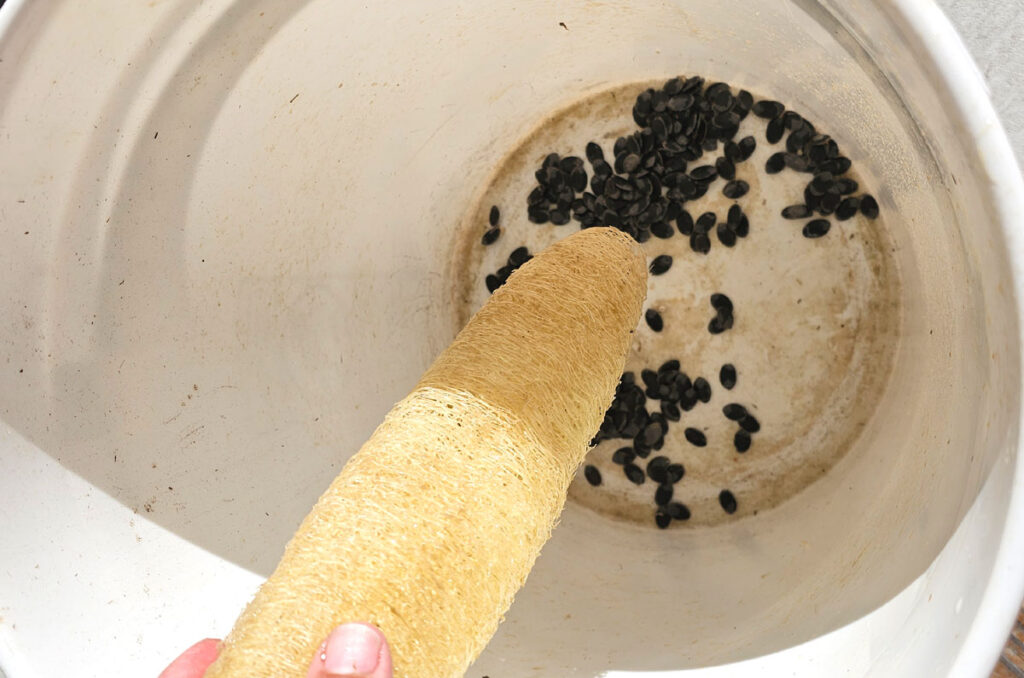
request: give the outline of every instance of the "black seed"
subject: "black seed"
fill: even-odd
[[[683,210],[677,219],[677,227],[681,235],[690,236],[694,230],[694,221],[691,215],[688,211]]]
[[[557,225],[564,225],[570,222],[570,216],[568,212],[563,210],[558,209],[550,212],[549,218],[552,224]]]
[[[677,113],[687,110],[692,107],[695,100],[692,95],[684,94],[676,96],[672,96],[668,101],[666,106],[669,110]]]
[[[830,172],[824,171],[815,174],[810,184],[812,191],[819,195],[824,194],[834,182],[834,177]]]
[[[667,123],[665,118],[661,117],[657,117],[650,122],[650,128],[655,138],[661,141],[667,139],[669,123]]]
[[[707,234],[695,232],[690,237],[690,246],[693,251],[702,254],[706,254],[710,251],[711,241]]]
[[[602,479],[601,474],[598,468],[592,465],[586,465],[584,469],[584,475],[589,484],[593,486],[597,486],[601,485]]]
[[[613,174],[613,169],[609,163],[602,159],[603,160],[598,160],[593,163],[593,172],[595,177],[607,177]]]
[[[839,150],[838,146],[836,142],[829,137],[825,143],[826,149],[826,155],[829,159],[833,159],[839,157]]]
[[[655,257],[650,264],[650,271],[652,275],[662,275],[670,269],[673,261],[670,255],[663,254]]]
[[[773,174],[781,172],[784,168],[786,164],[785,161],[785,153],[781,152],[777,152],[768,158],[765,167],[766,174]]]
[[[733,199],[737,199],[747,194],[749,190],[749,185],[746,181],[740,180],[736,180],[730,181],[723,187],[723,194],[728,198]]]
[[[586,145],[585,152],[587,158],[592,164],[598,161],[604,161],[604,156],[603,151],[600,145],[592,141]]]
[[[615,451],[612,456],[612,461],[617,464],[622,465],[630,464],[636,459],[636,455],[632,447],[622,447]]]
[[[733,494],[728,490],[722,490],[719,495],[719,502],[724,511],[729,514],[733,514],[737,509],[737,502]]]
[[[741,238],[745,238],[749,233],[749,221],[747,215],[742,215],[737,223],[734,228],[737,236]]]
[[[575,156],[567,156],[559,161],[559,167],[563,173],[568,174],[583,167],[584,163],[582,159]]]
[[[652,224],[650,228],[651,234],[662,239],[667,239],[672,237],[674,233],[674,230],[671,224],[665,221],[660,221]]]
[[[737,403],[729,403],[723,407],[723,414],[728,420],[739,421],[749,415],[745,407]]]
[[[539,205],[546,202],[545,189],[541,186],[536,186],[527,197],[527,203],[530,207]]]
[[[653,446],[658,440],[662,438],[664,434],[660,425],[657,422],[646,424],[641,434],[644,445]]]
[[[726,157],[719,157],[715,163],[716,170],[719,176],[728,181],[732,181],[735,177],[736,169],[734,163]]]
[[[679,407],[674,403],[668,400],[662,400],[660,404],[660,408],[663,415],[668,420],[675,422],[679,421],[681,417],[681,413]]]
[[[830,214],[838,207],[841,202],[841,197],[839,193],[834,187],[830,187],[822,197],[820,206],[819,207],[819,212],[826,215]]]
[[[641,160],[640,156],[634,153],[630,153],[623,157],[622,162],[622,171],[629,173],[636,171],[639,167],[641,163]]]
[[[806,186],[803,193],[804,201],[805,203],[812,212],[820,206],[821,196],[815,195],[809,186]]]
[[[750,433],[757,433],[760,429],[760,424],[758,420],[748,413],[737,422],[742,429]]]
[[[661,456],[656,456],[647,463],[647,475],[656,482],[661,483],[666,482],[666,470],[670,463],[669,457]]]
[[[787,219],[802,219],[810,216],[811,212],[810,208],[804,204],[796,204],[785,207],[780,214]]]
[[[723,222],[718,224],[716,230],[717,236],[720,242],[727,247],[733,247],[737,241],[737,237],[736,233],[727,223]]]
[[[734,446],[738,453],[744,453],[749,450],[752,442],[750,434],[744,430],[738,430],[734,437]]]
[[[700,88],[704,84],[704,79],[699,76],[692,76],[686,80],[682,87],[681,92],[692,92]]]
[[[726,363],[720,368],[719,379],[721,384],[725,389],[730,390],[736,385],[737,379],[737,373],[735,367],[730,363]]]
[[[527,262],[531,257],[528,248],[522,245],[521,247],[517,248],[510,253],[508,260],[509,265],[516,267],[520,266]]]
[[[786,111],[783,115],[783,121],[787,129],[794,131],[800,128],[804,125],[804,121],[801,116],[793,111]]]
[[[587,185],[587,176],[586,171],[581,168],[579,168],[570,173],[568,182],[570,186],[575,192],[580,193],[586,189]]]
[[[650,369],[643,369],[641,372],[641,376],[642,380],[647,387],[656,389],[659,384],[659,373]]]
[[[689,175],[682,174],[678,180],[677,190],[684,200],[689,199],[695,199],[703,194],[701,187],[704,186],[693,181]],[[704,187],[704,192],[706,192],[706,187]]]
[[[672,499],[674,492],[673,484],[663,483],[658,486],[654,496],[656,505],[661,506],[667,505]]]
[[[835,184],[841,195],[848,195],[854,193],[858,190],[859,186],[855,180],[847,178],[841,178],[836,180]]]
[[[702,377],[699,377],[693,381],[693,387],[699,400],[705,403],[709,403],[711,396],[711,388],[709,382]]]
[[[683,521],[687,520],[691,517],[691,513],[686,505],[678,502],[671,502],[665,509],[670,517],[675,520],[679,520]]]
[[[659,529],[668,529],[672,519],[668,513],[664,510],[659,508],[655,513],[655,523]]]
[[[663,318],[657,310],[653,309],[647,309],[645,313],[645,320],[650,329],[655,332],[661,332],[664,326]]]
[[[714,227],[716,220],[716,215],[712,212],[705,212],[700,215],[695,222],[693,233],[708,233],[712,227]]]
[[[494,274],[488,274],[485,279],[485,283],[489,292],[492,293],[503,284],[503,281]]]
[[[685,470],[682,464],[674,463],[676,464],[669,464],[666,468],[666,476],[667,482],[673,483],[677,483],[685,476]]]
[[[560,169],[556,166],[547,166],[537,170],[534,175],[540,185],[550,188],[560,188],[564,183],[564,178]]]
[[[816,219],[807,223],[802,229],[802,233],[805,237],[810,239],[819,238],[827,234],[830,229],[830,222],[825,219]]]
[[[784,133],[784,125],[781,117],[776,117],[768,123],[765,136],[766,140],[769,144],[774,144],[780,141]]]
[[[855,197],[847,197],[841,201],[835,211],[836,218],[841,221],[847,220],[856,215],[860,205],[860,200]]]
[[[866,217],[870,219],[875,219],[879,214],[879,207],[875,198],[869,194],[864,194],[860,199],[860,212]]]
[[[786,149],[791,153],[798,153],[807,146],[808,150],[811,150],[812,143],[808,143],[811,138],[811,133],[809,129],[805,128],[801,128],[792,132],[787,139],[786,144]],[[824,156],[820,160],[824,161]]]
[[[731,300],[727,295],[720,293],[713,293],[710,298],[710,305],[716,310],[729,312],[733,311],[733,304]]]
[[[799,172],[807,171],[810,167],[808,159],[806,157],[797,155],[793,153],[783,153],[784,164],[789,168]]]
[[[501,233],[501,228],[495,227],[487,230],[483,235],[481,241],[484,246],[491,245],[497,240]]]
[[[734,203],[729,209],[727,213],[727,222],[730,226],[735,227],[743,215],[742,209],[739,205]]]
[[[684,85],[684,80],[680,77],[674,77],[666,82],[662,89],[667,95],[673,96],[681,92]]]
[[[663,374],[675,372],[679,371],[681,365],[678,359],[672,359],[663,363],[658,369],[657,374]]]
[[[740,140],[738,143],[740,154],[740,159],[745,161],[751,156],[756,148],[756,139],[752,136],[747,136]]]
[[[807,155],[811,161],[819,166],[828,161],[828,144],[822,144],[814,145],[810,142],[807,142],[805,146]],[[832,171],[827,169],[823,169],[823,171]]]
[[[690,427],[685,429],[684,434],[688,442],[697,447],[705,447],[707,444],[706,434],[695,428]]]
[[[560,155],[556,153],[549,153],[545,158],[542,164],[542,168],[547,168],[552,166],[556,166],[560,160]]]
[[[726,110],[732,107],[734,103],[730,88],[728,84],[723,82],[716,82],[705,89],[705,98],[712,106],[713,110]]]
[[[784,105],[779,102],[771,100],[764,100],[754,103],[751,109],[756,116],[767,119],[772,119],[782,115],[785,110]]]
[[[635,484],[639,485],[644,483],[645,477],[643,470],[635,464],[631,463],[624,464],[624,473],[628,480],[629,480]]]
[[[733,164],[737,163],[743,160],[741,151],[737,143],[733,141],[729,141],[724,144],[723,151],[724,157]]]
[[[549,222],[549,214],[547,210],[539,206],[530,206],[528,209],[528,219],[535,224],[543,224]]]
[[[698,182],[709,182],[715,179],[717,175],[717,171],[713,165],[704,165],[698,167],[691,171],[689,175],[692,180]]]
[[[492,205],[489,212],[489,222],[490,226],[497,226],[500,216],[500,210],[496,205]]]
[[[663,112],[667,106],[669,95],[662,91],[655,91],[652,100],[652,107],[655,112]]]

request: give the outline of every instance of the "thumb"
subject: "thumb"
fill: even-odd
[[[392,660],[387,642],[380,630],[369,624],[352,623],[339,626],[333,630],[314,657],[307,674],[307,678],[392,678]]]
[[[208,668],[218,656],[220,640],[208,638],[198,642],[188,649],[160,674],[159,678],[201,678]]]

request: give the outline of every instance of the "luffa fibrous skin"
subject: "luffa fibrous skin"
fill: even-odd
[[[582,230],[545,250],[514,273],[441,354],[410,395],[400,401],[325,492],[288,545],[280,563],[235,624],[207,678],[302,678],[320,643],[338,623],[367,620],[382,628],[391,645],[397,678],[444,678],[462,676],[490,639],[526,577],[564,505],[569,484],[614,394],[646,294],[646,260],[634,240],[611,228]]]

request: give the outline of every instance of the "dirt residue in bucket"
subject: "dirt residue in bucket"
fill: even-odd
[[[823,475],[848,451],[875,410],[890,373],[900,325],[899,281],[888,231],[896,214],[869,220],[860,214],[849,220],[830,219],[831,228],[824,237],[808,238],[801,231],[808,219],[788,220],[780,216],[784,207],[801,202],[808,175],[790,171],[767,175],[764,169],[768,158],[785,147],[765,141],[765,120],[749,114],[735,139],[753,134],[758,144],[749,160],[736,165],[736,178],[749,184],[749,192],[734,200],[723,196],[724,179],[716,179],[704,197],[684,203],[693,218],[711,211],[723,222],[731,205],[738,203],[749,220],[749,235],[727,248],[710,232],[712,247],[706,255],[694,251],[688,237],[650,238],[643,245],[650,258],[669,254],[673,263],[664,274],[650,276],[647,304],[664,322],[660,333],[641,319],[627,366],[642,389],[641,372],[675,359],[691,381],[703,377],[711,386],[711,396],[668,424],[662,448],[634,461],[643,469],[658,455],[683,466],[686,475],[671,488],[672,500],[688,507],[689,519],[672,525],[712,525],[755,513],[784,502]],[[537,225],[527,220],[527,197],[537,184],[534,173],[550,152],[583,157],[587,142],[596,141],[611,162],[614,140],[637,130],[630,112],[638,93],[661,82],[618,86],[589,95],[546,119],[503,159],[464,222],[455,256],[460,310],[465,319],[484,303],[489,293],[484,278],[506,264],[509,253],[522,246],[534,253],[579,228],[579,223]],[[652,527],[658,483],[647,474],[639,485],[612,456],[631,441],[615,439],[601,441],[588,456],[589,473],[580,473],[569,492],[572,500],[603,514]],[[758,423],[748,450],[739,452],[735,438],[740,426],[722,411],[729,404],[741,404]],[[726,294],[733,306],[733,327],[719,334],[709,333],[712,294]],[[493,204],[500,208],[500,234],[487,247],[481,244]],[[736,382],[730,390],[721,385],[720,372],[724,364],[735,365]],[[866,190],[879,188],[854,168],[845,174]],[[707,440],[706,446],[694,446],[685,431],[693,428]],[[714,164],[721,147],[690,165]],[[658,400],[647,402],[649,411],[658,412]],[[827,133],[827,120],[816,122]]]

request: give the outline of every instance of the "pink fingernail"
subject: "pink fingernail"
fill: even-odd
[[[378,630],[368,625],[352,623],[340,626],[331,633],[327,640],[324,654],[324,670],[331,678],[361,678],[371,675],[379,666],[383,639]]]

